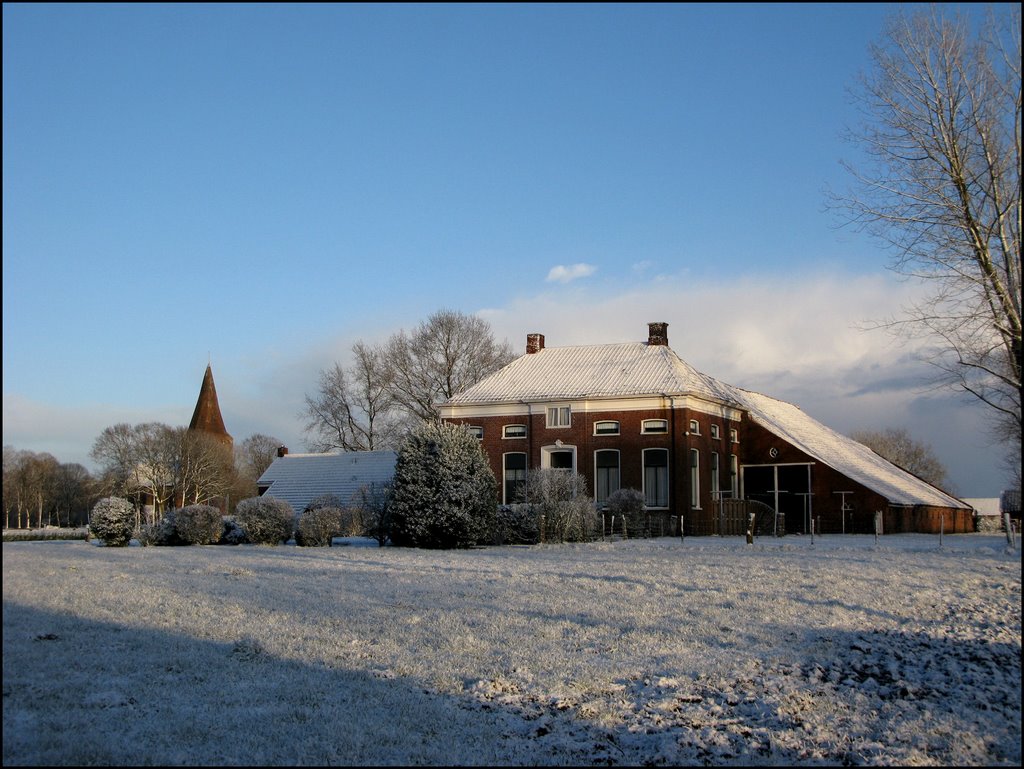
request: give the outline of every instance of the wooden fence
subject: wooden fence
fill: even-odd
[[[776,514],[773,508],[760,501],[728,498],[714,501],[709,510],[693,511],[686,517],[684,528],[687,535],[714,535],[725,536],[746,534],[753,515],[753,535],[758,536],[782,536],[785,532],[785,514]]]

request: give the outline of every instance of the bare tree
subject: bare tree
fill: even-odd
[[[137,467],[140,462],[137,450],[137,435],[134,427],[127,423],[119,423],[105,429],[95,441],[90,452],[91,458],[101,466],[101,481],[108,495],[125,496],[134,492],[138,485]]]
[[[255,482],[273,462],[277,455],[278,448],[284,445],[280,439],[260,433],[254,433],[241,442],[235,449],[236,466],[240,474]]]
[[[234,484],[235,478],[232,450],[216,436],[202,431],[177,428],[175,432],[176,442],[176,464],[175,489],[179,491],[183,504],[209,504],[219,498],[225,497]]]
[[[392,392],[400,407],[414,418],[436,421],[440,418],[439,406],[452,396],[468,388],[510,362],[515,356],[508,342],[497,343],[488,323],[481,318],[450,310],[442,310],[435,313],[408,334],[403,330],[392,336],[385,349],[386,361],[392,380]]]
[[[94,498],[93,480],[88,471],[80,464],[61,464],[52,454],[17,450],[10,446],[5,446],[3,460],[3,501],[5,517],[5,528],[13,525],[18,528],[35,526],[71,524],[73,519],[83,521]]]
[[[306,432],[315,436],[310,447],[317,451],[341,450],[346,451],[375,450],[397,447],[402,432],[392,388],[393,380],[380,349],[357,342],[352,348],[353,361],[348,372],[337,362],[332,369],[321,372],[318,392],[314,396],[306,395],[306,408],[303,415],[307,420]]]
[[[133,428],[135,444],[135,456],[137,461],[135,472],[139,487],[152,496],[153,502],[152,519],[147,523],[153,523],[161,518],[168,507],[174,501],[181,456],[181,434],[184,428],[173,428],[163,423],[151,422],[137,425]]]
[[[98,499],[91,474],[85,467],[77,463],[65,463],[58,466],[54,482],[53,506],[58,526],[62,525],[60,516],[64,515],[64,524],[69,526],[86,524],[88,517],[88,512]]]
[[[883,44],[872,48],[873,71],[861,79],[856,95],[868,122],[851,138],[866,150],[867,161],[859,168],[847,165],[857,181],[851,195],[832,195],[831,203],[893,251],[892,269],[903,275],[930,281],[933,289],[923,301],[905,309],[905,315],[880,323],[895,332],[920,335],[933,343],[927,358],[937,367],[936,382],[969,394],[986,406],[996,422],[1000,438],[1021,444],[1021,32],[1019,7],[1000,6],[979,35],[972,35],[964,18],[947,18],[937,9],[891,19]]]
[[[440,404],[510,362],[515,356],[508,342],[497,343],[487,322],[479,318],[450,310],[441,310],[410,332],[398,331],[385,345],[372,347],[359,342],[352,347],[353,362],[347,371],[338,363],[332,369],[321,372],[318,393],[306,396],[306,432],[314,436],[309,446],[318,451],[337,449],[348,451],[390,449],[397,448],[411,427],[421,420],[438,421]]]
[[[910,472],[929,483],[944,490],[951,491],[951,485],[945,467],[928,444],[915,440],[905,428],[888,428],[880,431],[856,431],[849,436],[854,440],[870,448],[885,459]]]

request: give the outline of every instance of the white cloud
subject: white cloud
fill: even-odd
[[[559,265],[551,268],[546,279],[547,282],[554,282],[567,283],[593,274],[597,269],[595,266],[584,263],[578,263],[569,266]]]

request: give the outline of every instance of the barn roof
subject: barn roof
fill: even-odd
[[[640,342],[583,346],[551,347],[524,355],[447,402],[448,407],[475,406],[596,398],[692,395],[745,410],[750,419],[812,457],[878,493],[895,505],[930,505],[965,509],[965,504],[877,455],[874,451],[816,421],[793,404],[726,384],[696,370],[666,345]]]
[[[296,513],[301,513],[312,500],[324,494],[334,494],[347,504],[359,489],[365,485],[387,483],[393,478],[397,454],[393,451],[356,452],[311,454],[288,454],[275,460],[260,477],[257,483],[261,489],[266,488],[264,495],[287,501]]]
[[[970,508],[966,504],[888,461],[866,446],[833,430],[809,416],[795,405],[758,393],[731,388],[737,399],[753,421],[815,459],[881,495],[896,505],[926,505],[939,507]]]

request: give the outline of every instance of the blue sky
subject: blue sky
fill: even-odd
[[[825,190],[849,184],[839,162],[860,157],[841,133],[859,121],[847,95],[894,5],[166,5],[3,5],[3,442],[85,464],[92,441],[109,424],[155,420],[187,425],[207,362],[211,360],[225,421],[237,441],[256,431],[274,435],[301,451],[305,438],[298,412],[320,369],[345,360],[354,340],[379,341],[445,307],[481,315],[519,350],[528,332],[545,332],[549,346],[644,339],[647,321],[668,321],[671,347],[707,374],[792,401],[839,431],[901,426],[934,445],[964,496],[998,495],[1004,476],[980,410],[961,400],[921,389],[928,372],[908,348],[854,326],[895,309],[919,290],[885,270],[888,254],[825,211]]]

